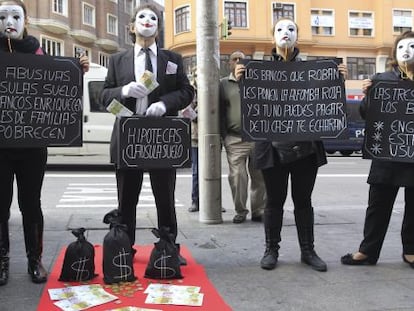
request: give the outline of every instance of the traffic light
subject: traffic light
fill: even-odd
[[[224,16],[221,26],[221,35],[222,39],[226,39],[231,35],[231,31],[230,31],[232,28],[231,24],[232,22],[225,17]]]

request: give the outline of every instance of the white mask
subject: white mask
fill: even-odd
[[[274,37],[276,45],[281,48],[290,48],[294,46],[297,40],[297,27],[294,22],[293,22],[289,20],[281,20],[275,25],[274,32]]]
[[[17,5],[0,5],[0,33],[2,33],[9,37],[14,39],[18,39],[23,37],[24,28],[25,24],[25,15],[22,7]]]
[[[414,63],[414,38],[406,38],[401,40],[397,43],[396,50],[396,58],[399,64],[405,64],[410,65]]]
[[[138,11],[136,15],[135,28],[139,35],[143,37],[150,37],[154,36],[158,29],[158,20],[157,16],[152,10],[148,9],[144,9],[139,11]]]

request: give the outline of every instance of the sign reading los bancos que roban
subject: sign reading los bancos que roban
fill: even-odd
[[[365,138],[365,143],[363,149],[363,157],[365,158],[414,163],[414,83],[411,81],[382,81],[374,80],[367,96],[368,111],[366,115]]]
[[[242,135],[244,140],[257,141],[265,140],[272,141],[293,140],[297,141],[318,140],[324,138],[335,138],[340,136],[347,127],[346,110],[346,98],[344,80],[338,69],[339,59],[293,62],[256,61],[248,60],[244,61],[246,68],[245,75],[240,84],[242,120]]]
[[[151,168],[174,168],[191,167],[190,147],[191,143],[191,133],[190,120],[186,118],[172,117],[148,117],[132,116],[130,117],[123,117],[117,122],[118,130],[118,166],[123,169],[130,168],[150,169]]]
[[[78,59],[65,57],[54,57],[43,55],[36,55],[16,53],[0,53],[0,148],[17,147],[64,146],[82,146],[82,115],[83,73]]]

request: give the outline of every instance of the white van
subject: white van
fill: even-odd
[[[115,117],[113,114],[108,112],[105,107],[100,101],[100,97],[101,93],[107,73],[107,69],[104,67],[94,63],[91,63],[88,72],[84,74],[83,97],[83,147],[49,147],[48,150],[49,155],[105,155],[109,154],[109,145]]]

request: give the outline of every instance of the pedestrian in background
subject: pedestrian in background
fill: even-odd
[[[28,262],[28,272],[33,283],[42,283],[47,281],[47,272],[41,261],[43,246],[44,220],[41,205],[41,194],[47,159],[47,147],[13,148],[0,148],[0,187],[1,191],[0,202],[0,285],[5,285],[9,278],[9,226],[10,210],[13,197],[13,190],[14,178],[16,178],[18,197],[18,202],[22,217],[25,245]],[[36,38],[28,34],[26,28],[28,21],[27,10],[23,1],[17,0],[0,0],[0,51],[8,53],[22,53],[43,55],[44,52]],[[79,61],[85,73],[89,68],[89,60],[86,56],[82,56]]]
[[[273,141],[271,142],[256,142],[254,155],[255,167],[262,169],[267,195],[267,202],[264,213],[264,222],[266,247],[261,263],[261,268],[268,270],[275,268],[278,261],[284,206],[288,191],[289,177],[290,175],[291,190],[294,207],[294,215],[301,253],[301,261],[317,271],[327,271],[327,265],[317,254],[314,249],[314,212],[311,199],[319,167],[327,163],[325,151],[322,141]],[[299,49],[295,46],[297,42],[298,26],[294,21],[288,18],[282,18],[276,22],[272,30],[275,46],[272,51],[274,62],[292,62],[299,61]],[[236,70],[236,78],[239,79],[243,76],[245,69],[244,65],[237,65]],[[346,76],[346,66],[341,63],[338,67],[341,73]]]
[[[233,223],[239,224],[245,221],[249,212],[247,205],[247,200],[250,195],[251,221],[261,222],[266,199],[264,183],[261,171],[254,168],[252,159],[254,146],[254,142],[247,141],[243,141],[241,137],[241,102],[240,98],[239,85],[234,72],[237,63],[246,57],[242,51],[235,51],[230,56],[229,62],[230,72],[229,76],[220,79],[219,94],[220,120],[220,131],[226,153],[229,169],[229,173],[228,178],[231,190],[236,213],[233,219]]]
[[[191,120],[191,156],[192,166],[191,164],[192,172],[192,180],[191,201],[191,205],[188,211],[193,212],[199,211],[199,194],[198,165],[198,120],[197,113],[198,115],[197,98],[197,73],[196,67],[193,67],[191,73],[190,78],[190,82],[193,87],[195,91],[195,95],[191,104],[184,110],[189,112],[183,114],[185,117],[189,117]]]
[[[130,30],[131,38],[134,43],[133,48],[112,55],[109,62],[108,71],[102,94],[104,104],[108,106],[114,98],[120,102],[137,115],[154,117],[177,116],[178,112],[190,104],[194,95],[194,91],[184,71],[182,57],[176,53],[158,48],[156,39],[161,28],[161,14],[153,4],[142,4],[135,9],[131,19]],[[116,118],[110,144],[110,161],[115,164],[119,207],[122,223],[126,224],[129,238],[132,246],[135,242],[136,216],[136,210],[143,181],[144,169],[119,169],[117,165],[118,161],[118,127],[119,119]],[[168,168],[164,169],[148,169],[152,190],[155,200],[157,212],[158,228],[168,227],[176,240],[178,234],[175,203],[176,168]],[[140,80],[143,75],[147,76],[148,71],[155,76],[159,86],[150,92]]]
[[[192,178],[191,205],[188,209],[189,212],[195,212],[199,211],[199,164],[198,131],[198,112],[197,89],[197,70],[194,66],[190,75],[190,84],[194,87],[195,91],[195,95],[191,105],[184,109],[182,113],[183,116],[191,119],[191,146],[192,168]],[[222,206],[221,211],[224,212],[226,211]]]
[[[369,185],[368,208],[367,206],[363,234],[363,239],[357,252],[344,255],[341,259],[342,264],[349,265],[375,265],[378,261],[391,216],[396,197],[400,186],[404,188],[405,207],[401,231],[402,245],[402,258],[410,267],[414,269],[414,163],[398,162],[372,159],[370,171],[367,181]],[[363,85],[363,93],[367,94],[368,90],[371,86],[373,80],[379,80],[394,81],[403,80],[414,81],[414,32],[407,31],[395,39],[392,55],[391,65],[388,71],[374,75],[371,79],[364,80]],[[365,96],[362,101],[360,108],[361,116],[365,119],[367,115],[368,109],[367,97]]]

